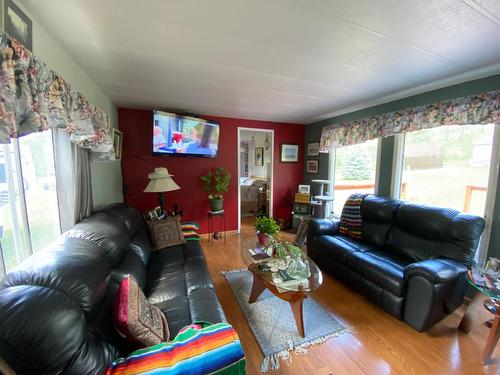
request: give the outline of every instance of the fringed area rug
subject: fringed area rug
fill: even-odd
[[[276,297],[266,289],[254,304],[248,303],[253,281],[252,273],[247,270],[221,272],[226,278],[264,355],[261,371],[266,372],[270,369],[275,370],[280,367],[280,360],[291,361],[290,351],[294,351],[297,354],[305,354],[310,345],[323,343],[330,338],[340,336],[348,331],[327,312],[310,297],[305,300],[303,305],[304,323],[306,337],[304,338],[299,335],[289,303]]]

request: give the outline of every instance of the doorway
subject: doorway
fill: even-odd
[[[238,135],[237,139],[238,149],[238,232],[239,234],[243,227],[250,228],[255,220],[257,216],[267,216],[272,217],[273,213],[273,186],[274,130],[266,129],[250,128],[238,127]]]

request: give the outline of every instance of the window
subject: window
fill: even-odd
[[[405,135],[400,195],[401,199],[420,203],[427,203],[450,208],[482,216],[485,214],[486,196],[489,177],[493,143],[494,125],[463,125],[461,126],[446,126],[409,133]]]
[[[375,193],[378,144],[378,140],[372,140],[365,143],[338,148],[335,152],[333,166],[334,164],[333,177],[334,187],[333,191],[334,197],[333,210],[335,214],[340,215],[345,202],[350,195],[357,192],[366,193]]]
[[[40,250],[60,234],[60,229],[54,163],[52,135],[49,131],[28,135],[0,147],[0,238],[5,266],[7,271],[12,268],[33,252]]]

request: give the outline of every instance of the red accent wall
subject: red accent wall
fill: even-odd
[[[210,169],[223,166],[231,173],[230,187],[224,198],[227,230],[236,230],[238,226],[238,177],[237,165],[238,161],[237,128],[242,127],[270,129],[274,130],[274,201],[273,213],[275,218],[291,219],[291,208],[295,193],[303,180],[305,125],[300,125],[210,116],[200,116],[220,123],[219,155],[214,159],[194,157],[152,156],[152,111],[118,108],[119,129],[123,132],[123,144],[122,167],[126,202],[144,212],[158,205],[158,194],[142,192],[148,183],[147,175],[156,167],[166,167],[173,176],[174,181],[180,186],[180,190],[166,193],[166,206],[176,203],[181,205],[184,210],[183,220],[200,222],[202,234],[207,232],[207,213],[209,206],[207,195],[201,188],[200,177]],[[282,143],[299,144],[299,163],[280,163],[280,147]]]

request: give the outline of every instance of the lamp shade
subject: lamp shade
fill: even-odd
[[[164,192],[176,190],[181,189],[174,181],[171,177],[173,176],[168,172],[167,168],[161,167],[159,168],[155,168],[154,172],[148,174],[148,178],[150,179],[149,183],[143,192]]]

